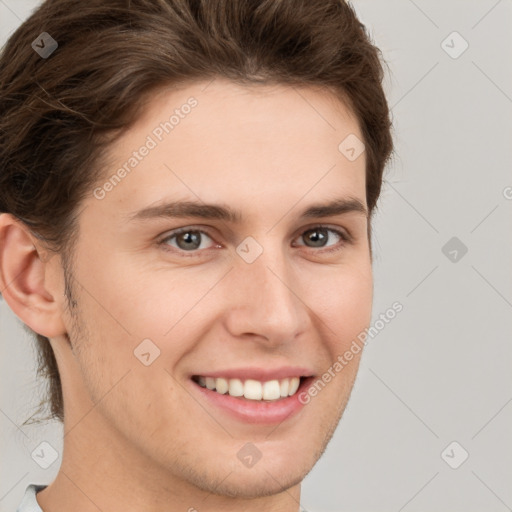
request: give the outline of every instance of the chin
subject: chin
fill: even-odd
[[[283,492],[301,483],[311,468],[305,471],[298,471],[296,466],[289,464],[285,471],[274,471],[263,466],[258,471],[255,467],[248,469],[238,469],[229,474],[221,483],[215,483],[211,486],[202,487],[202,490],[221,496],[250,499],[261,498],[278,494]]]

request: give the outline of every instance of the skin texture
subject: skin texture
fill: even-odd
[[[350,162],[337,147],[351,133],[362,139],[358,123],[340,100],[317,88],[284,86],[242,86],[218,79],[160,91],[148,102],[136,124],[112,145],[102,185],[173,111],[193,96],[198,102],[138,165],[100,200],[91,193],[80,207],[79,236],[67,284],[72,304],[67,303],[62,257],[46,253],[39,241],[9,215],[0,215],[0,284],[5,298],[16,315],[34,330],[50,338],[61,373],[65,408],[63,464],[55,482],[36,496],[44,512],[64,510],[72,502],[74,511],[227,511],[243,510],[298,511],[301,482],[326,448],[347,403],[359,365],[360,352],[299,413],[277,425],[255,425],[236,420],[201,398],[189,375],[234,368],[300,366],[320,377],[370,323],[373,288],[366,215],[356,212],[317,219],[300,219],[300,213],[308,206],[341,198],[356,198],[365,205],[365,154]],[[191,218],[127,220],[137,210],[169,200],[187,200],[228,205],[241,213],[241,222]],[[206,231],[196,252],[180,249],[177,238],[158,244],[175,229],[189,226]],[[303,233],[319,224],[348,232],[353,240],[346,243],[329,230],[325,247],[313,245]],[[147,367],[134,356],[134,350],[147,337],[160,349],[160,356]],[[254,262],[248,264],[235,250],[250,235],[264,250]],[[263,454],[255,466],[245,468],[236,453],[249,441]]]

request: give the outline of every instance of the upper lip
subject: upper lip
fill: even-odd
[[[198,376],[214,378],[238,379],[243,380],[251,379],[263,382],[274,380],[279,380],[294,377],[309,377],[314,375],[314,372],[305,367],[292,367],[288,366],[271,369],[258,367],[251,367],[228,369],[216,371],[212,371],[195,373],[194,376]]]

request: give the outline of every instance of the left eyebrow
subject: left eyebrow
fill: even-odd
[[[353,198],[343,198],[341,199],[337,199],[325,204],[312,205],[302,212],[301,218],[315,218],[335,216],[353,212],[361,214],[368,218],[368,211],[366,207],[359,199]]]
[[[128,221],[147,220],[155,218],[187,218],[192,217],[204,219],[212,219],[221,220],[233,223],[240,223],[242,219],[241,213],[226,205],[220,204],[209,204],[193,201],[175,201],[142,209],[133,213],[128,216]],[[342,198],[333,200],[327,203],[311,205],[300,213],[300,218],[313,218],[330,217],[354,212],[361,214],[367,218],[369,214],[366,207],[358,198]]]

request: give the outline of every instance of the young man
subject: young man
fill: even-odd
[[[12,310],[35,334],[50,382],[49,411],[64,424],[64,447],[60,472],[50,485],[29,485],[19,511],[136,511],[298,511],[301,483],[324,451],[345,409],[357,372],[362,349],[343,359],[370,321],[372,300],[371,217],[379,195],[383,170],[392,148],[388,107],[381,87],[382,69],[378,54],[350,6],[338,0],[193,1],[189,0],[76,1],[54,0],[44,3],[10,38],[0,62],[0,290]]]

